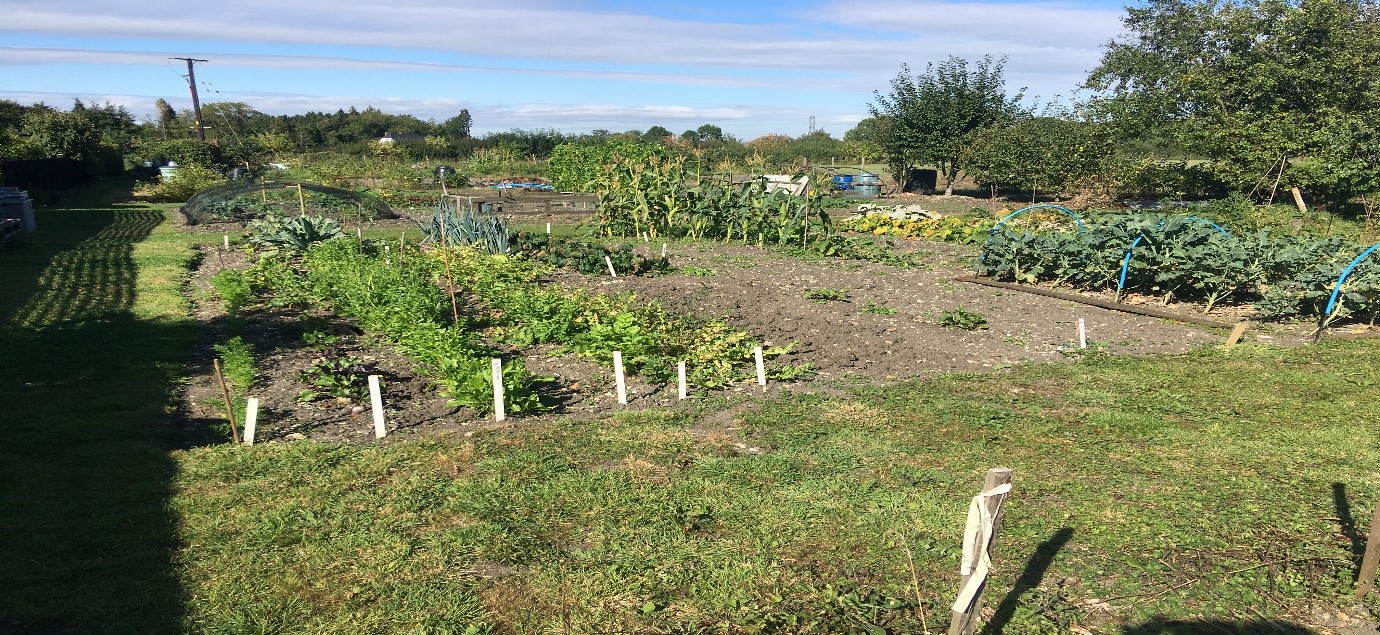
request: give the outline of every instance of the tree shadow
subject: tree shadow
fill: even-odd
[[[184,600],[172,561],[178,545],[175,516],[168,506],[177,467],[168,452],[179,433],[166,424],[168,406],[196,327],[189,321],[141,320],[133,314],[138,270],[132,252],[163,218],[154,209],[102,209],[46,211],[40,215],[40,231],[18,248],[0,253],[0,407],[6,437],[0,452],[0,534],[0,566],[5,582],[0,598],[0,633],[170,633],[183,631]]]
[[[1352,565],[1352,580],[1356,581],[1359,575],[1359,569],[1366,549],[1366,537],[1358,532],[1347,495],[1345,484],[1335,481],[1332,485],[1333,499],[1337,514],[1339,527],[1342,534],[1350,543],[1350,549]]]
[[[993,616],[984,629],[983,633],[1002,633],[1013,617],[1022,595],[1040,585],[1049,567],[1058,553],[1068,542],[1074,533],[1071,527],[1063,527],[1037,546],[1012,588],[997,607]]]
[[[1248,621],[1210,618],[1196,619],[1172,619],[1161,617],[1156,617],[1144,623],[1122,627],[1122,635],[1315,635],[1314,631],[1297,624],[1280,620],[1252,620]]]

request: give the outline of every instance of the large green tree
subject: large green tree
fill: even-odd
[[[1018,188],[1033,193],[1038,190],[1060,193],[1081,184],[1091,184],[1106,175],[1116,151],[1108,126],[1079,120],[1072,112],[1057,111],[1038,117],[1021,117],[1008,125],[986,128],[974,136],[964,152],[965,171],[981,183],[1001,188]]]
[[[900,73],[892,80],[890,94],[875,93],[875,103],[868,106],[871,116],[882,119],[879,142],[900,188],[912,168],[925,164],[934,165],[945,177],[945,196],[951,195],[961,167],[964,148],[976,133],[985,128],[1006,123],[1023,111],[1020,105],[1025,89],[1007,95],[1003,71],[1005,60],[986,56],[970,68],[968,60],[951,56],[945,62],[927,65],[924,72],[913,76],[909,67],[903,65]]]
[[[1380,136],[1380,13],[1374,0],[1146,0],[1142,6],[1130,8],[1123,21],[1128,36],[1108,44],[1100,66],[1088,77],[1087,86],[1102,93],[1094,104],[1129,135],[1158,135],[1177,140],[1191,153],[1209,160],[1208,167],[1217,177],[1243,190],[1299,186],[1336,201],[1380,187],[1377,159]]]

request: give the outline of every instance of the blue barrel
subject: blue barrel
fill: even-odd
[[[851,175],[834,175],[832,181],[833,179],[834,188],[838,190],[848,190],[852,188],[853,176]]]

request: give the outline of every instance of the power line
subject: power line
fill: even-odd
[[[187,78],[190,91],[195,119],[195,129],[199,140],[205,142],[205,135],[202,123],[202,117],[199,100],[194,71],[194,63],[199,62],[208,62],[208,60],[190,58],[188,57],[176,57],[168,59],[174,59],[186,61],[188,73]]]

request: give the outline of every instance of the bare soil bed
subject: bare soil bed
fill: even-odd
[[[901,241],[900,249],[924,255],[923,265],[913,269],[838,259],[806,260],[751,246],[704,244],[677,244],[668,254],[680,272],[662,276],[617,278],[562,272],[557,281],[604,293],[631,292],[678,310],[709,317],[723,317],[761,337],[769,347],[796,343],[788,357],[790,363],[812,362],[823,379],[851,376],[884,381],[956,371],[984,371],[1024,362],[1057,362],[1078,355],[1077,320],[1084,318],[1090,346],[1115,354],[1150,355],[1183,353],[1195,347],[1223,341],[1224,332],[1019,292],[954,281],[955,276],[972,275],[976,248],[940,243]],[[940,314],[960,307],[984,315],[988,327],[971,331],[940,325]],[[1306,329],[1272,326],[1250,336],[1275,343],[1302,342]],[[806,293],[825,289],[846,292],[847,301],[808,300]],[[1208,316],[1228,323],[1249,318],[1249,311],[1222,309]],[[1187,314],[1201,315],[1194,305],[1176,305],[1169,308]],[[1131,297],[1129,305],[1144,300]]]

